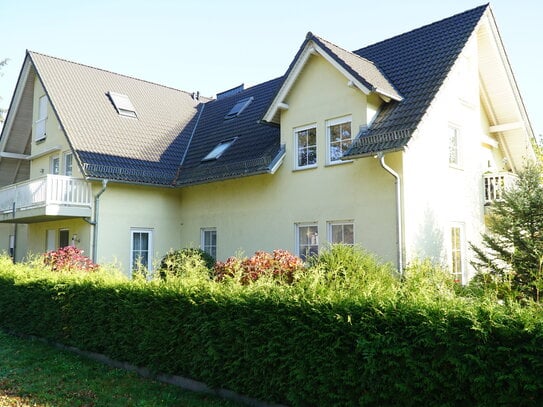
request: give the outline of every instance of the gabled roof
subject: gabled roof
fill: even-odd
[[[254,174],[274,172],[284,156],[284,150],[279,143],[279,128],[259,121],[277,88],[278,78],[244,90],[240,87],[219,99],[195,98],[193,94],[92,67],[28,51],[16,91],[20,94],[18,106],[10,107],[7,120],[15,125],[5,126],[0,142],[0,166],[5,185],[28,177],[31,138],[33,86],[36,76],[42,84],[85,178],[107,179],[133,183],[175,186],[193,184]],[[216,160],[201,161],[219,142],[236,137],[236,142]],[[227,117],[233,106],[246,98],[251,101],[231,117]],[[126,108],[135,111],[134,115],[120,114]],[[21,116],[21,111],[27,113],[17,121],[10,118]]]
[[[309,32],[284,76],[281,84],[270,106],[263,116],[263,120],[279,124],[279,111],[284,103],[286,97],[311,55],[318,54],[322,56],[344,75],[347,80],[367,95],[371,93],[377,93],[386,101],[394,100],[401,101],[402,96],[391,82],[374,62],[344,49]]]
[[[28,56],[31,60],[71,145],[81,165],[83,173],[88,177],[109,178],[135,182],[165,184],[171,183],[182,157],[183,137],[191,125],[197,113],[199,102],[186,92],[126,76],[29,51]],[[109,91],[127,96],[136,109],[137,118],[126,117],[118,113],[109,96]]]
[[[402,101],[385,104],[369,128],[361,133],[345,157],[372,155],[378,151],[397,150],[405,146],[422,119],[456,60],[485,12],[490,6],[484,5],[358,50],[353,52],[376,63],[398,90],[404,98]]]

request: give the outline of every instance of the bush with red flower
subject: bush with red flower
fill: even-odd
[[[97,270],[99,266],[97,264],[93,263],[91,259],[83,255],[83,250],[77,248],[72,246],[68,246],[50,251],[44,254],[43,257],[44,264],[53,271],[67,272],[78,271],[92,272]]]
[[[263,251],[257,251],[252,257],[248,258],[229,257],[225,262],[217,262],[214,268],[214,273],[216,281],[222,281],[226,278],[238,278],[241,283],[245,285],[258,280],[264,276],[290,284],[294,282],[296,274],[304,269],[303,261],[298,257],[285,250],[277,249],[270,253]]]

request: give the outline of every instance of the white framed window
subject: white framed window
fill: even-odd
[[[318,226],[316,222],[311,223],[302,223],[296,224],[296,253],[301,259],[305,261],[311,256],[318,255],[319,247],[319,239]]]
[[[72,176],[73,174],[73,154],[70,152],[68,152],[64,154],[64,175],[68,176]]]
[[[60,173],[60,156],[56,155],[50,158],[50,174],[57,175],[61,174]]]
[[[45,139],[46,137],[47,110],[48,104],[47,95],[44,95],[39,98],[38,107],[38,116],[35,125],[35,135],[34,140],[37,142]]]
[[[352,141],[352,133],[351,128],[352,116],[346,116],[339,118],[326,121],[328,164],[338,163],[342,162],[341,158],[351,145]]]
[[[465,266],[466,262],[465,255],[465,242],[464,225],[461,223],[456,223],[451,225],[450,232],[450,266],[451,274],[456,282],[463,284],[465,283]]]
[[[461,136],[459,128],[451,125],[449,125],[448,130],[449,154],[449,166],[457,168],[461,168],[462,164],[462,143]]]
[[[333,244],[337,244],[354,245],[354,223],[351,221],[329,221],[328,224],[328,241]]]
[[[46,240],[45,244],[46,248],[46,252],[52,251],[57,249],[57,244],[56,237],[57,233],[56,229],[50,229],[46,230]]]
[[[316,127],[314,124],[307,126],[301,127],[294,129],[294,140],[296,155],[295,169],[299,169],[312,168],[317,166],[317,144]]]
[[[201,228],[201,249],[210,255],[215,259],[217,258],[217,233],[216,228]]]
[[[130,264],[130,268],[132,271],[136,270],[140,267],[143,267],[149,271],[152,271],[152,263],[151,259],[152,251],[152,229],[133,229],[129,232],[131,233]]]
[[[15,235],[9,235],[9,255],[12,259],[14,257],[15,253]]]

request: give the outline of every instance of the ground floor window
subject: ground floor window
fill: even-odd
[[[15,254],[15,235],[9,235],[9,256],[13,258]]]
[[[131,270],[136,270],[141,267],[151,271],[152,268],[151,256],[152,250],[152,231],[150,230],[133,229],[131,232]]]
[[[464,282],[464,270],[465,266],[464,255],[464,227],[460,224],[456,224],[451,227],[451,262],[450,260],[451,273],[455,281],[461,284],[465,283]]]
[[[68,229],[60,229],[59,232],[59,247],[65,247],[70,246],[70,233]]]
[[[337,244],[354,245],[354,225],[352,221],[335,221],[331,222],[328,222],[328,239],[330,243]]]
[[[318,254],[319,244],[318,225],[315,223],[306,223],[302,224],[296,224],[296,241],[297,245],[296,250],[297,254],[302,260],[306,261],[308,257],[313,256]]]
[[[215,259],[217,258],[217,233],[216,228],[201,228],[201,249],[210,255]]]

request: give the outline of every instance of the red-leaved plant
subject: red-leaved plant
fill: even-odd
[[[263,251],[257,251],[252,257],[248,258],[240,259],[236,257],[230,257],[224,262],[217,262],[214,268],[214,272],[216,280],[221,281],[228,277],[232,277],[239,276],[241,284],[246,284],[256,281],[262,276],[270,276],[274,279],[280,280],[289,284],[293,283],[296,272],[301,271],[304,267],[303,261],[298,257],[285,250],[277,249],[270,253]]]
[[[64,272],[79,271],[91,272],[97,270],[99,266],[97,264],[93,263],[91,259],[83,255],[84,251],[72,246],[68,246],[47,252],[43,256],[44,264],[52,269],[52,271],[60,271]]]

